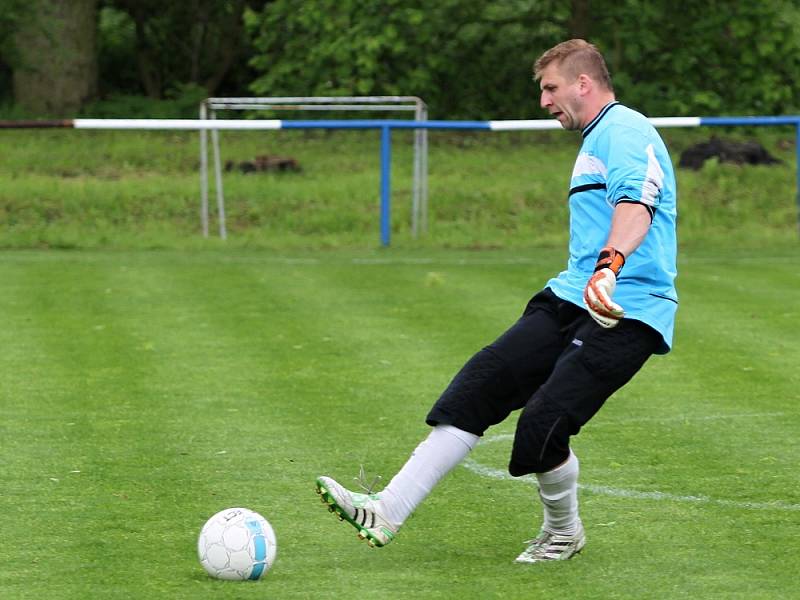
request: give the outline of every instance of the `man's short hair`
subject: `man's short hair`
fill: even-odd
[[[535,81],[539,80],[544,69],[551,64],[556,63],[561,74],[570,81],[574,81],[580,74],[585,74],[609,90],[613,92],[613,85],[603,56],[594,45],[582,39],[571,39],[555,46],[545,52],[538,58],[533,67]]]

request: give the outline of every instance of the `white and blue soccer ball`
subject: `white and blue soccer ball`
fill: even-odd
[[[245,508],[228,508],[213,515],[203,526],[198,539],[198,556],[201,564],[211,577],[227,580],[257,580],[263,577],[272,567],[276,559],[277,545],[275,533],[269,522],[260,514]]]

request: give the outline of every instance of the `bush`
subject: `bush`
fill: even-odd
[[[198,117],[199,103],[207,97],[207,93],[202,87],[192,84],[185,84],[170,92],[167,99],[157,99],[136,95],[113,95],[105,99],[88,104],[80,113],[84,116],[95,118],[184,118],[193,119]]]

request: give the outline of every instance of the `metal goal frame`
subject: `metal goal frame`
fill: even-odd
[[[350,96],[346,97],[230,97],[211,97],[200,103],[199,120],[216,120],[218,111],[235,110],[350,111],[375,111],[390,112],[405,111],[414,113],[413,121],[424,122],[428,120],[428,107],[421,98],[414,96]],[[220,239],[227,239],[227,233],[219,135],[219,128],[202,128],[199,133],[200,138],[201,220],[203,236],[209,237],[209,183],[208,138],[210,130]],[[427,129],[414,129],[413,192],[411,218],[411,231],[414,238],[428,229],[428,138]]]

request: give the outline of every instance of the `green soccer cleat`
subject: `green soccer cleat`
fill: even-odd
[[[529,546],[516,558],[515,563],[533,563],[569,559],[581,551],[585,545],[586,539],[585,532],[582,524],[579,519],[577,532],[571,536],[567,536],[556,534],[542,530],[536,538],[525,542]]]
[[[366,541],[370,547],[382,547],[390,543],[396,535],[399,528],[381,515],[378,504],[380,500],[379,494],[364,494],[350,491],[329,477],[321,476],[316,479],[316,490],[330,511],[336,514],[340,519],[348,522],[358,530],[358,538]]]

